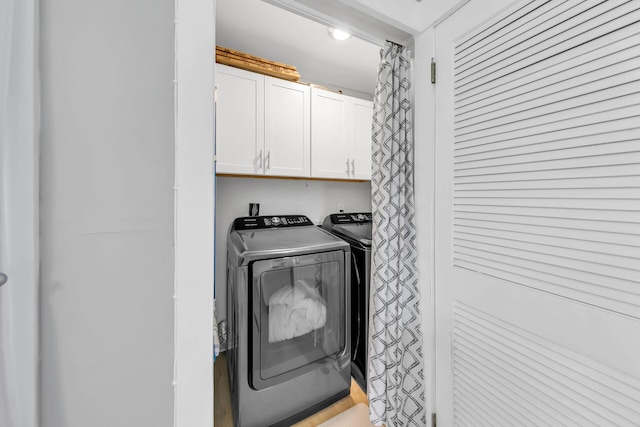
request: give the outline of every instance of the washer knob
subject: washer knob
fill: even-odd
[[[359,221],[363,221],[366,220],[366,216],[363,214],[359,214],[358,213],[357,218]]]
[[[281,224],[281,219],[278,217],[272,217],[271,219],[271,223],[273,226],[277,226]]]

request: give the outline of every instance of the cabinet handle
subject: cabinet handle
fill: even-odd
[[[350,174],[350,167],[349,160],[347,157],[346,164],[346,171],[348,177]]]
[[[355,161],[353,158],[351,161],[352,174],[355,178]]]
[[[263,160],[262,156],[263,154],[262,150],[259,150],[259,152],[257,160],[257,170],[259,170],[263,168]]]
[[[271,150],[267,151],[267,155],[265,161],[266,159],[266,170],[269,170],[270,168],[270,151]]]

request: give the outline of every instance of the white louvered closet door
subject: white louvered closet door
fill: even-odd
[[[471,1],[435,29],[437,72],[436,92],[436,382],[435,404],[439,426],[618,426],[640,426],[640,1]]]

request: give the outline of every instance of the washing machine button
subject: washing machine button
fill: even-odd
[[[281,224],[281,219],[278,217],[272,217],[271,220],[271,225],[273,226],[277,226]]]

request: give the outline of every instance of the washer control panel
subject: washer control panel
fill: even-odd
[[[337,214],[331,214],[330,219],[332,224],[357,223],[371,222],[372,218],[372,213],[339,213]]]
[[[308,217],[300,215],[280,215],[278,216],[266,216],[244,217],[236,218],[231,229],[236,230],[261,229],[289,227],[314,225]]]

